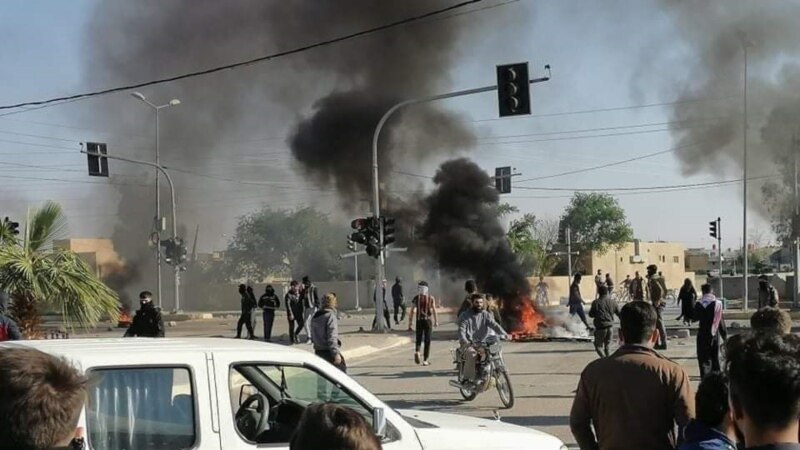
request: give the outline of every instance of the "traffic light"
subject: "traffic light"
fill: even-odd
[[[558,243],[565,244],[566,242],[566,227],[560,226],[558,230]]]
[[[176,256],[176,250],[175,243],[171,238],[166,240],[162,240],[160,243],[161,246],[164,247],[163,253],[164,261],[168,264],[173,264],[175,260]]]
[[[500,167],[496,168],[495,173],[495,186],[497,190],[500,194],[506,194],[511,192],[511,174],[512,170],[510,166]]]
[[[352,236],[347,236],[347,247],[350,251],[354,252],[357,251],[357,245],[355,241],[353,240]]]
[[[366,234],[367,240],[365,244],[365,250],[368,256],[373,257],[379,257],[381,249],[381,244],[379,240],[381,223],[376,217],[371,217],[366,220]]]
[[[188,259],[188,251],[185,243],[182,238],[176,238],[174,247],[175,255],[178,264],[185,263]]]
[[[530,99],[528,69],[528,62],[497,66],[497,84],[498,90],[499,112],[500,117],[512,116],[530,114],[531,110]]]
[[[3,225],[4,229],[8,230],[9,233],[13,235],[18,235],[19,233],[19,223],[10,220],[9,217],[5,217],[3,221]]]
[[[395,242],[396,238],[395,237],[395,218],[383,216],[381,219],[383,227],[383,245],[384,247]]]
[[[88,169],[89,176],[109,177],[108,162],[107,158],[94,155],[87,155]],[[103,143],[97,143],[90,142],[86,143],[87,153],[103,154],[103,155],[107,154],[107,144]]]
[[[719,219],[709,222],[709,235],[713,238],[718,239],[720,235],[719,225],[720,219],[718,218]]]

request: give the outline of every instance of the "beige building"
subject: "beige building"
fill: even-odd
[[[617,250],[613,248],[601,256],[593,252],[584,262],[584,267],[588,268],[585,274],[593,277],[599,269],[604,275],[609,272],[617,288],[627,274],[633,278],[637,270],[645,278],[647,265],[655,264],[663,275],[668,289],[676,289],[681,286],[685,278],[694,278],[694,273],[686,272],[685,261],[685,247],[682,243],[668,242],[648,242],[636,241],[626,244]]]
[[[54,247],[70,250],[76,253],[89,264],[98,277],[103,278],[111,274],[120,270],[123,266],[123,262],[115,250],[113,243],[110,239],[98,238],[89,238],[85,239],[75,239],[57,240],[53,242]]]

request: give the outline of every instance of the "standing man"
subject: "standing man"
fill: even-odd
[[[663,277],[659,275],[657,266],[653,264],[647,267],[647,292],[650,299],[657,312],[657,329],[659,333],[659,341],[655,348],[657,350],[667,350],[667,342],[666,331],[663,319],[663,312],[665,308],[665,303],[664,298],[666,294],[666,287]]]
[[[421,364],[420,353],[421,345],[424,344],[424,359],[421,363],[426,366],[430,365],[429,361],[432,329],[438,325],[438,319],[436,309],[435,298],[429,294],[429,287],[427,281],[419,281],[417,289],[417,295],[413,298],[411,310],[409,317],[408,330],[412,331],[413,322],[416,317],[416,338],[414,358],[416,364]]]
[[[584,308],[585,302],[582,298],[580,290],[580,283],[583,276],[579,273],[575,273],[572,284],[571,283],[568,303],[570,315],[578,315],[581,320],[589,331],[593,331],[587,321]]]
[[[135,315],[130,326],[125,333],[123,337],[165,337],[164,325],[160,308],[157,308],[152,302],[152,293],[148,291],[142,291],[139,296],[140,300],[140,309],[136,311]]]
[[[394,320],[396,325],[405,320],[406,310],[405,300],[403,290],[401,277],[397,276],[395,282],[395,283],[392,287],[391,293],[393,301],[394,313]],[[401,314],[398,320],[398,312],[402,313]]]
[[[710,284],[702,284],[701,289],[702,297],[695,305],[692,316],[694,321],[699,321],[699,328],[697,336],[697,355],[701,378],[712,372],[717,372],[721,371],[719,351],[720,346],[727,338],[727,332],[723,316],[722,304],[714,295]]]
[[[632,281],[629,274],[626,274],[626,276],[622,283],[622,288],[624,292],[628,293],[629,296],[630,294],[630,290]]]
[[[544,281],[544,276],[539,276],[539,282],[536,286],[536,304],[539,306],[549,306],[548,292],[549,288],[548,284]]]
[[[758,277],[759,286],[758,295],[758,308],[761,309],[767,307],[777,308],[779,301],[777,290],[772,285],[769,281],[769,279],[765,274]]]
[[[391,330],[390,314],[388,306],[386,299],[386,294],[387,280],[383,279],[381,283],[380,288],[376,285],[373,297],[373,301],[377,309],[378,293],[380,289],[381,295],[381,300],[383,303],[383,317],[386,323],[387,329]],[[373,330],[376,326],[376,321],[374,317],[372,326]]]
[[[589,314],[594,320],[595,331],[594,338],[594,344],[596,351],[601,358],[610,356],[609,350],[615,315],[619,316],[619,309],[617,304],[608,293],[608,287],[601,286],[600,291],[601,297],[592,303]]]
[[[267,342],[271,341],[271,335],[273,327],[276,310],[280,308],[280,301],[272,285],[268,284],[265,289],[265,293],[259,298],[258,305],[262,310],[264,334],[264,340]]]
[[[609,357],[596,360],[588,364],[581,375],[570,415],[570,428],[580,448],[584,450],[619,449],[674,450],[679,441],[674,429],[682,430],[694,416],[694,405],[692,389],[688,374],[681,366],[654,351],[653,346],[658,340],[658,332],[656,328],[657,314],[654,306],[645,302],[632,302],[625,305],[620,312],[620,339],[624,345]]]
[[[644,301],[645,291],[645,284],[643,279],[638,271],[636,270],[634,278],[631,283],[629,292],[631,297],[634,301]]]
[[[257,316],[256,312],[257,304],[258,303],[253,290],[252,286],[248,285],[246,289],[248,297],[250,298],[250,303],[252,307],[250,314],[251,320],[251,326],[252,330],[257,329]],[[254,339],[257,337],[253,330],[252,337]]]
[[[609,296],[613,294],[614,290],[614,283],[611,277],[610,273],[607,273],[605,277],[605,285],[607,288],[608,294]]]
[[[310,320],[319,309],[320,307],[320,299],[318,295],[317,288],[310,280],[309,276],[307,275],[302,278],[302,284],[301,297],[304,309],[303,314],[303,321],[306,326],[306,333],[308,337],[307,343],[311,345],[310,330]]]
[[[9,299],[9,295],[5,292],[0,291],[0,342],[11,340],[22,340],[22,335],[17,324],[14,320],[7,315],[7,311]]]
[[[594,280],[596,288],[596,294],[595,299],[599,298],[599,288],[604,284],[604,280],[602,276],[602,272],[599,268],[594,278]]]
[[[237,323],[237,328],[236,337],[237,339],[241,338],[242,327],[245,326],[248,334],[247,339],[253,339],[254,335],[252,325],[252,311],[256,306],[247,291],[247,286],[243,284],[240,284],[238,289],[240,296],[241,310],[240,317]]]
[[[346,364],[340,350],[341,346],[338,333],[338,321],[336,313],[337,303],[337,299],[334,293],[328,293],[323,296],[322,307],[313,317],[309,326],[315,354],[330,363],[344,372],[346,372]]]
[[[289,290],[285,296],[285,305],[287,312],[287,317],[289,324],[289,336],[291,345],[299,343],[299,333],[305,327],[303,302],[300,295],[299,284],[297,280],[292,280],[290,283]]]

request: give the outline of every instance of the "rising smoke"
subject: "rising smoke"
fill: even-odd
[[[667,41],[671,48],[684,43],[688,47],[691,65],[672,65],[672,72],[685,75],[678,83],[681,103],[675,105],[672,112],[674,122],[673,135],[678,139],[680,147],[677,153],[686,174],[707,172],[728,178],[741,177],[743,158],[743,113],[744,45],[748,45],[748,113],[749,177],[763,177],[772,175],[790,159],[792,134],[800,131],[800,97],[796,94],[800,85],[800,66],[797,61],[800,32],[796,19],[800,14],[800,3],[770,0],[757,2],[739,0],[720,2],[686,2],[674,0],[663,0],[659,3],[668,13],[677,28],[677,41]],[[750,182],[752,197],[749,204],[761,214],[768,215],[766,204],[760,197],[760,181]],[[669,53],[662,47],[661,53]]]

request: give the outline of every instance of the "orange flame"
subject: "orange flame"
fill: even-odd
[[[514,336],[522,336],[539,334],[539,328],[540,324],[544,323],[546,318],[537,311],[536,311],[529,297],[525,297],[520,304],[518,312],[519,321],[515,329],[511,330],[511,334]]]

